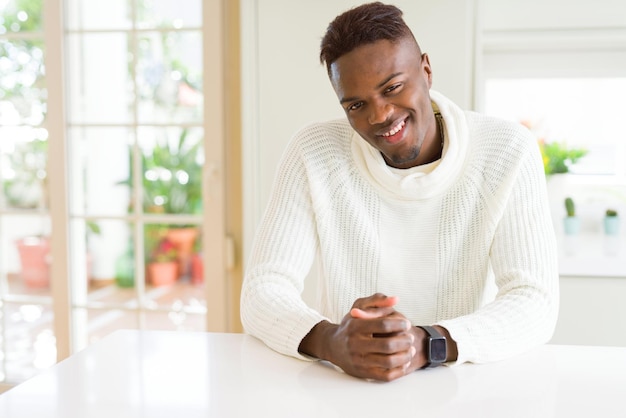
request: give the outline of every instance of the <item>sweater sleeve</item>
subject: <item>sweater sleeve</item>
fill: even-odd
[[[447,329],[457,344],[459,355],[456,363],[470,362],[481,363],[499,360],[521,353],[546,342],[551,338],[557,320],[559,299],[556,242],[548,204],[544,173],[538,148],[533,138],[527,138],[525,149],[514,175],[502,214],[497,225],[490,252],[490,261],[498,291],[495,300],[470,314],[452,319],[440,321],[439,324]]]
[[[292,141],[281,162],[266,211],[256,234],[241,292],[241,319],[246,332],[260,339],[273,349],[284,354],[305,359],[298,351],[299,344],[314,325],[325,319],[321,314],[307,306],[301,297],[305,279],[315,258],[317,243],[317,238],[306,169],[302,156],[296,145],[298,141]]]

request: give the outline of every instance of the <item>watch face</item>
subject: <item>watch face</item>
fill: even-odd
[[[445,338],[432,338],[430,345],[430,361],[433,363],[441,363],[446,361],[446,342]]]

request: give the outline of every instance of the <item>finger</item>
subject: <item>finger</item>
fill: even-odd
[[[366,379],[385,382],[389,382],[397,379],[407,374],[407,370],[403,367],[399,367],[391,369],[377,368],[359,369],[357,373],[353,374],[357,376]]]
[[[350,334],[361,336],[360,338],[385,337],[389,337],[402,334],[406,338],[413,338],[410,332],[412,325],[406,317],[389,315],[380,318],[376,317],[358,318],[347,315],[346,328]]]
[[[371,353],[361,358],[361,367],[372,369],[388,370],[399,369],[407,369],[411,367],[411,363],[415,354],[415,348],[412,347],[407,350],[396,352],[392,354]]]
[[[414,345],[415,338],[413,334],[409,332],[398,332],[396,333],[375,333],[371,335],[372,336],[363,340],[361,349],[363,352],[387,355],[409,351]]]
[[[393,306],[395,306],[398,300],[398,298],[394,296],[389,297],[379,293],[377,293],[367,298],[357,299],[353,305],[353,307],[350,313],[353,317],[365,319],[377,318],[389,315],[394,312]]]
[[[368,308],[367,310],[358,308],[352,308],[350,311],[350,315],[355,318],[364,319],[368,319],[381,318],[392,314],[396,311],[390,307],[386,307],[384,308]]]
[[[365,298],[358,299],[353,303],[353,308],[358,308],[364,310],[374,308],[382,308],[393,307],[398,301],[398,297],[394,296],[387,296],[381,293],[377,293],[373,295]]]

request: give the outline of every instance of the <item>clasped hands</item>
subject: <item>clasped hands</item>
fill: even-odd
[[[383,381],[390,381],[406,375],[424,366],[427,360],[423,352],[425,333],[422,329],[413,326],[406,317],[394,309],[399,298],[375,294],[365,298],[357,299],[350,311],[342,320],[340,324],[331,324],[325,321],[316,325],[300,344],[300,351],[331,362],[348,374],[358,377]]]

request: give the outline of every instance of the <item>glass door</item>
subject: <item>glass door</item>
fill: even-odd
[[[227,280],[241,274],[232,239],[227,239],[229,225],[240,226],[239,199],[225,193],[226,183],[235,195],[240,188],[225,159],[227,133],[235,150],[239,134],[227,130],[227,120],[225,100],[224,62],[225,50],[225,9],[231,22],[238,18],[234,1],[177,0],[0,0],[0,269],[0,383],[18,383],[119,328],[185,331],[239,331],[236,289],[241,279]],[[236,170],[238,157],[229,156]]]
[[[95,2],[69,0],[67,4],[67,57],[68,133],[70,196],[70,231],[73,259],[71,267],[74,349],[80,349],[118,328],[184,330],[206,330],[206,304],[201,246],[203,200],[204,130],[202,1],[186,0],[183,4],[173,0]]]

